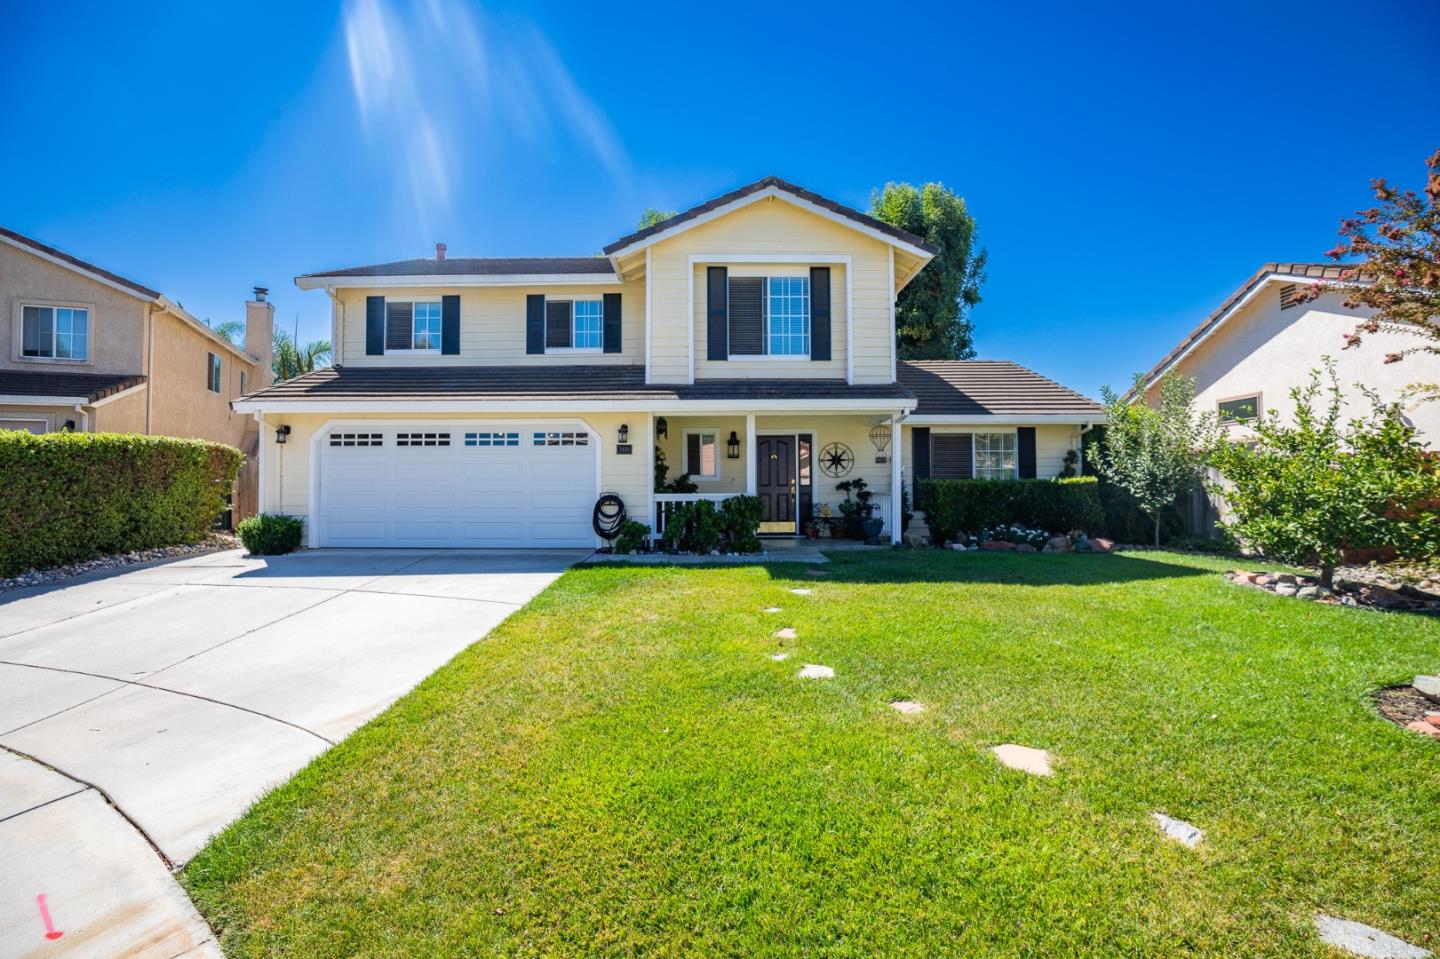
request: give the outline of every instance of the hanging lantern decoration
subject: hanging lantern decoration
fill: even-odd
[[[887,463],[888,457],[884,455],[893,435],[889,423],[881,422],[871,428],[868,435],[877,452],[875,460],[877,464]]]

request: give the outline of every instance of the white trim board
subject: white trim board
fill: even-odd
[[[799,411],[820,414],[845,414],[862,413],[887,415],[914,409],[916,400],[866,401],[858,406],[854,400],[767,400],[762,407],[750,402],[725,400],[660,401],[652,400],[610,401],[463,401],[440,399],[428,401],[401,400],[391,401],[375,400],[273,401],[242,399],[233,402],[232,407],[238,412],[287,413],[385,413],[396,412],[435,415],[468,415],[476,413],[532,413],[538,415],[591,412],[725,413],[766,415]],[[982,417],[983,422],[993,422],[992,418]]]
[[[619,259],[738,210],[769,198],[775,198],[884,243],[907,251],[927,262],[935,255],[882,231],[813,203],[776,186],[770,186],[738,198],[704,213],[662,229],[651,235],[607,254],[618,270]]]
[[[89,405],[89,396],[45,396],[23,395],[6,395],[0,394],[0,404],[27,406],[70,406]]]
[[[984,425],[995,426],[1012,426],[1072,424],[1085,425],[1103,421],[1105,417],[1103,410],[1088,414],[1019,414],[939,415],[911,415],[905,419],[904,426],[934,427]]]

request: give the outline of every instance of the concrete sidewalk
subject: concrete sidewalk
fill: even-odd
[[[219,956],[210,932],[169,874],[259,797],[384,708],[556,579],[584,551],[314,551],[256,560],[234,551],[0,595],[0,786],[0,956]]]

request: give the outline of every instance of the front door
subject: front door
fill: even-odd
[[[799,531],[796,522],[796,442],[794,436],[758,436],[757,441],[757,492],[763,504],[762,521],[758,532],[763,533],[793,534]]]

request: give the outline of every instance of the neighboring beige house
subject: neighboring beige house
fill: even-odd
[[[273,309],[260,289],[246,307],[246,343],[255,345],[255,356],[229,342],[160,293],[8,229],[0,228],[0,306],[9,322],[9,336],[0,361],[0,428],[43,433],[62,430],[138,433],[209,439],[235,446],[253,457],[258,443],[254,420],[230,409],[232,399],[269,384]],[[255,470],[242,471],[235,506],[241,516],[254,511]]]
[[[784,181],[768,177],[607,245],[603,257],[447,259],[441,244],[435,257],[298,276],[301,289],[323,289],[331,296],[336,366],[255,392],[233,404],[262,421],[261,494],[263,509],[306,517],[310,546],[593,546],[592,509],[601,492],[618,493],[631,515],[660,530],[668,502],[750,493],[765,502],[764,533],[793,536],[818,507],[845,499],[835,484],[862,477],[876,494],[889,539],[899,539],[902,485],[922,477],[1031,477],[1056,475],[1085,428],[1104,416],[1095,403],[1010,362],[899,362],[895,347],[895,296],[931,259],[936,249],[917,237]],[[656,492],[652,465],[655,450],[664,452],[672,477],[687,472],[700,487],[693,495]]]
[[[1145,375],[1145,401],[1155,403],[1161,377],[1172,372],[1195,379],[1197,408],[1217,412],[1233,436],[1243,437],[1249,421],[1272,410],[1288,421],[1293,405],[1290,390],[1307,385],[1312,371],[1323,367],[1326,355],[1334,361],[1348,412],[1357,414],[1369,408],[1357,383],[1377,392],[1384,401],[1399,400],[1410,383],[1440,381],[1440,357],[1428,354],[1411,356],[1399,363],[1385,364],[1385,355],[1421,344],[1418,338],[1393,325],[1363,339],[1361,346],[1345,349],[1345,337],[1374,311],[1345,309],[1341,294],[1325,294],[1312,302],[1303,302],[1295,295],[1305,287],[1342,280],[1345,267],[1332,264],[1266,263]],[[1427,446],[1440,449],[1440,403],[1422,403],[1408,408],[1406,414]],[[1218,514],[1214,502],[1197,495],[1186,520],[1193,531],[1211,529]]]

